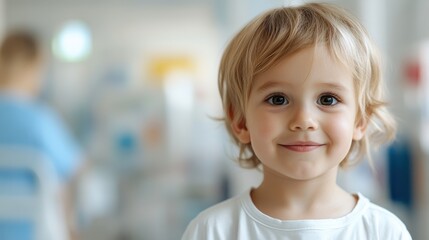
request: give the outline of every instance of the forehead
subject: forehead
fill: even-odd
[[[296,85],[301,86],[306,84],[304,83],[324,83],[328,85],[337,85],[346,88],[353,88],[352,72],[343,64],[333,56],[325,46],[312,46],[303,49],[291,55],[284,57],[276,64],[266,71],[255,76],[252,89],[259,89],[275,83],[286,83],[292,86]]]

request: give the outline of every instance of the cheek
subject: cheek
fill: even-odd
[[[262,161],[267,158],[267,156],[271,155],[274,150],[275,146],[273,143],[277,138],[283,131],[282,125],[283,125],[279,119],[269,114],[255,113],[246,117],[252,120],[247,123],[247,127],[250,135],[250,141],[254,152],[258,158]]]
[[[271,114],[254,113],[250,113],[247,117],[250,121],[248,121],[246,125],[251,136],[251,141],[256,141],[260,139],[271,139],[278,131],[279,133],[279,128],[281,128],[279,121],[275,118],[271,116],[269,115]]]
[[[352,140],[353,136],[354,127],[353,122],[354,124],[354,119],[347,116],[336,116],[338,117],[331,118],[331,120],[326,123],[324,128],[329,137],[332,142],[336,143],[336,145],[348,151],[351,145]]]

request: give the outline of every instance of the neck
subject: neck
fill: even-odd
[[[10,79],[6,81],[3,81],[4,83],[0,85],[0,89],[11,92],[13,92],[25,97],[32,98],[36,97],[36,96],[38,92],[37,80],[31,79],[24,79],[20,78],[18,79]]]
[[[264,177],[263,181],[259,187],[252,191],[252,199],[256,206],[263,212],[275,218],[282,219],[313,219],[339,217],[344,215],[351,211],[355,205],[355,201],[352,196],[339,187],[336,183],[337,170],[336,168],[321,176],[313,179],[299,180],[289,178],[278,173],[270,169],[264,169]]]

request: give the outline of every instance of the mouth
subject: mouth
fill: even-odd
[[[325,145],[326,144],[322,144],[313,142],[295,142],[297,143],[285,144],[280,144],[280,146],[289,150],[296,152],[309,152],[317,149]]]

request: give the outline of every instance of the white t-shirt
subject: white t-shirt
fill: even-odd
[[[271,239],[294,240],[322,239],[359,240],[371,239],[384,240],[407,240],[412,239],[404,224],[392,213],[372,203],[365,197],[358,192],[358,202],[354,209],[348,214],[342,217],[334,219],[302,220],[279,220],[266,215],[258,210],[251,200],[250,190],[238,196],[220,203],[202,212],[190,223],[181,239],[184,240],[234,240],[239,239],[252,240]]]

